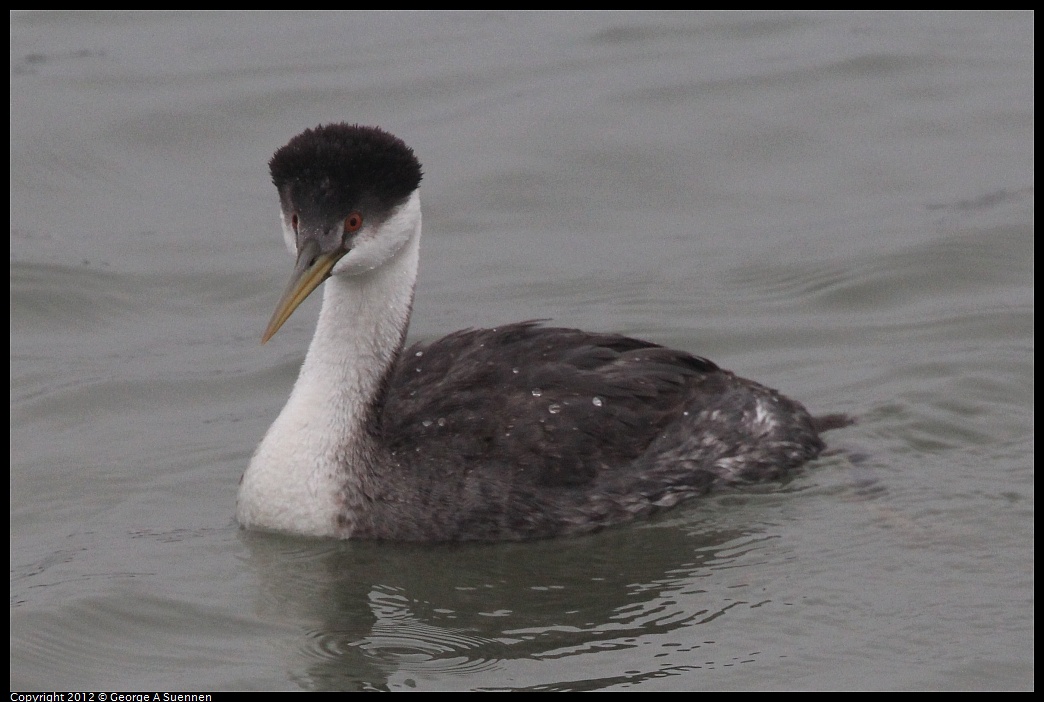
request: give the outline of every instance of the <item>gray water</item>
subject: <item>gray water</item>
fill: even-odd
[[[612,13],[312,14],[19,12],[11,15],[11,689],[407,689],[430,690],[964,689],[1033,688],[1034,15],[1026,13]],[[232,520],[239,475],[290,391],[316,317],[317,295],[263,348],[258,339],[290,273],[266,166],[270,153],[306,126],[342,120],[383,126],[413,145],[424,165],[425,236],[411,339],[529,318],[639,336],[701,354],[804,402],[812,411],[853,413],[860,423],[828,436],[836,450],[788,482],[696,500],[653,519],[585,537],[523,544],[413,546],[331,542],[242,532]]]

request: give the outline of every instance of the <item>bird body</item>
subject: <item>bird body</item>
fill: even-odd
[[[270,166],[280,196],[285,243],[298,260],[294,275],[265,334],[266,341],[308,294],[326,280],[318,325],[290,399],[258,447],[241,481],[236,517],[243,526],[317,536],[405,541],[516,540],[582,533],[643,516],[724,485],[753,483],[784,477],[824,449],[818,432],[841,422],[814,420],[801,405],[762,385],[738,377],[703,358],[625,336],[551,327],[530,321],[489,329],[465,329],[428,344],[404,348],[418,268],[421,225],[419,164],[406,144],[377,128],[338,124],[306,131],[275,153]]]

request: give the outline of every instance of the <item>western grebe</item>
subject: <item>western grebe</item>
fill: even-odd
[[[813,419],[801,405],[768,388],[723,370],[704,358],[624,336],[548,327],[529,321],[494,328],[461,330],[434,342],[404,349],[417,275],[421,233],[420,164],[406,143],[379,128],[334,123],[301,132],[273,155],[269,168],[280,198],[284,239],[297,264],[262,340],[267,341],[311,292],[326,281],[318,324],[290,398],[256,450],[240,483],[236,518],[245,527],[328,537],[410,541],[513,540],[582,533],[651,513],[720,486],[780,479],[824,449],[819,432],[846,423],[839,415]]]

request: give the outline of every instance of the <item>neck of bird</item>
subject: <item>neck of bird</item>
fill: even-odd
[[[352,529],[353,506],[374,496],[375,476],[385,457],[379,439],[379,421],[388,376],[403,345],[409,321],[418,266],[421,227],[419,213],[411,231],[402,233],[401,243],[382,264],[368,271],[334,274],[324,283],[323,302],[316,329],[289,401],[262,440],[240,485],[239,521],[267,528],[300,531],[302,522],[311,522],[310,533],[343,536]]]
[[[291,413],[309,417],[309,428],[314,435],[314,445],[350,455],[338,456],[351,468],[365,468],[364,456],[350,456],[354,446],[369,454],[379,418],[388,374],[403,345],[411,313],[419,249],[419,234],[384,266],[360,275],[332,277],[324,283],[323,302],[316,329],[290,399],[282,414]]]

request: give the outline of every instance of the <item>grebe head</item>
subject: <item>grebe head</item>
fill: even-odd
[[[279,191],[284,239],[296,262],[291,279],[263,335],[262,344],[271,338],[302,302],[330,275],[358,275],[379,268],[419,232],[421,217],[417,191],[422,175],[420,164],[412,150],[402,140],[378,128],[333,123],[304,131],[277,151],[269,163],[273,182]]]

